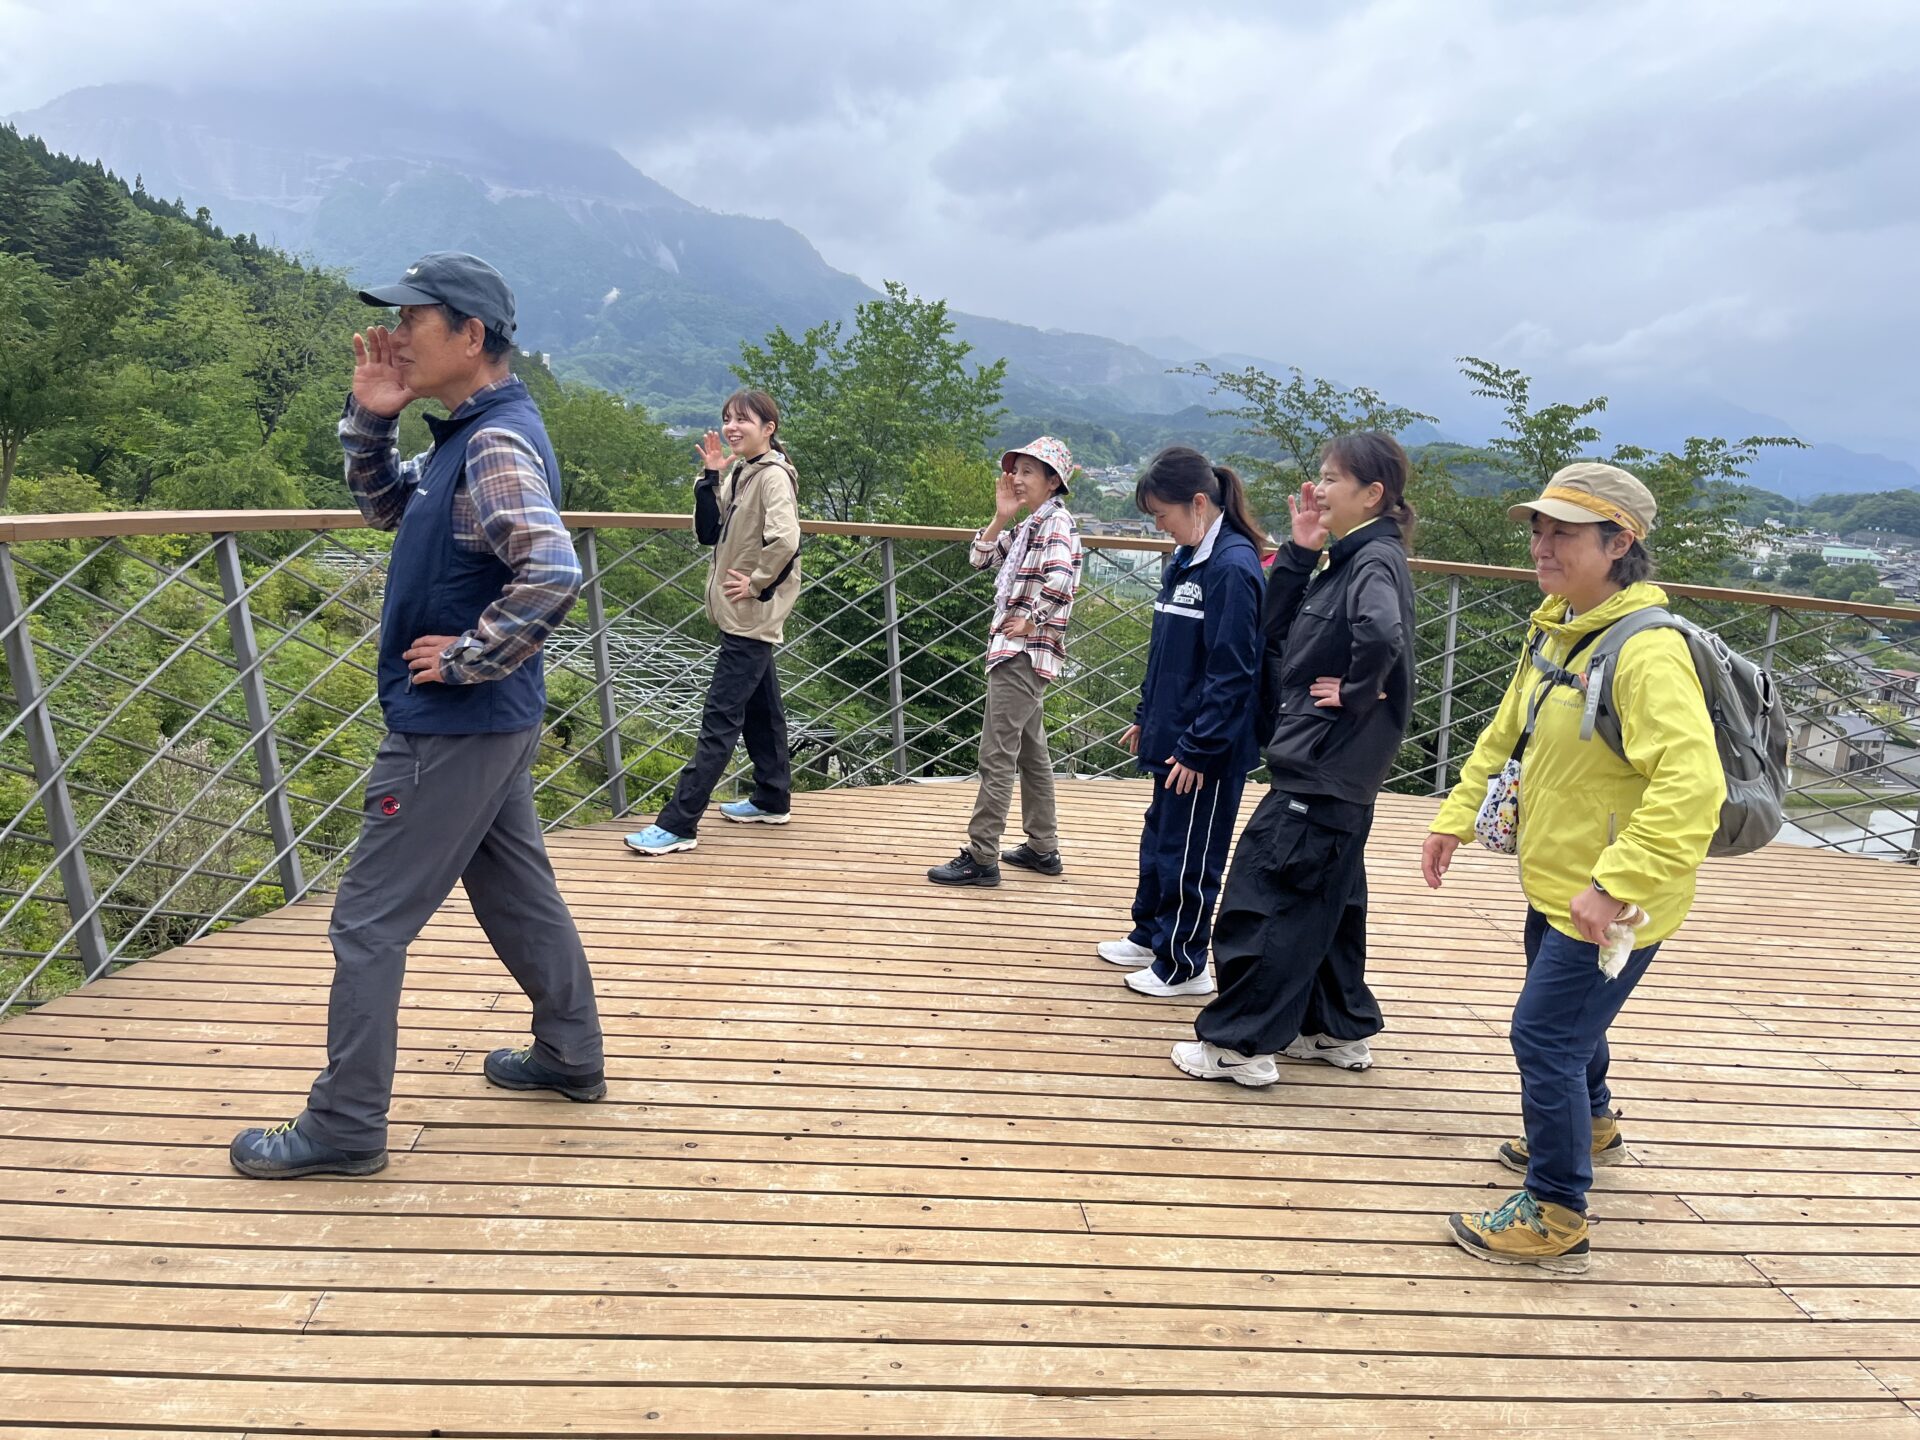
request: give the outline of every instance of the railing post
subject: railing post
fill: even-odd
[[[628,806],[627,788],[612,671],[610,644],[597,544],[597,531],[588,528],[579,533],[578,547],[583,573],[583,591],[588,609],[597,699],[601,725],[601,744],[604,768],[607,772],[610,804],[616,817],[626,814]]]
[[[248,602],[242,561],[235,534],[227,533],[216,536],[215,560],[226,608],[226,620],[251,732],[260,785],[277,854],[277,864],[285,899],[289,904],[303,896],[306,888],[284,775],[280,763],[261,656]]]
[[[890,711],[894,767],[897,778],[905,780],[908,775],[898,601],[893,538],[885,537],[881,542],[883,589]]]
[[[1763,667],[1772,671],[1774,664],[1774,654],[1778,641],[1781,616],[1781,609],[1778,605],[1769,607],[1767,631],[1763,649]]]
[[[1447,774],[1450,757],[1452,714],[1459,607],[1459,576],[1449,576],[1440,703],[1433,788],[1434,795],[1447,794]]]
[[[24,717],[24,730],[50,838],[54,850],[86,980],[95,979],[109,968],[110,958],[91,878],[78,838],[78,828],[49,710],[39,688],[36,662],[9,544],[0,541],[0,629],[17,709]]]

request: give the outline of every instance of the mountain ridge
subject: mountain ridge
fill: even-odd
[[[384,102],[376,113],[343,97],[257,96],[236,89],[183,97],[158,86],[107,85],[76,90],[8,120],[56,147],[148,181],[148,191],[209,209],[221,226],[344,272],[359,284],[388,280],[426,249],[465,248],[490,256],[512,277],[521,302],[521,343],[550,355],[555,371],[639,398],[657,413],[693,417],[731,388],[740,340],[758,340],[777,325],[796,333],[823,320],[844,319],[878,293],[862,279],[833,267],[804,235],[778,220],[722,214],[691,203],[638,170],[612,147],[425,106]],[[1025,415],[1080,415],[1093,422],[1170,416],[1211,402],[1209,386],[1168,368],[1202,357],[1224,369],[1254,364],[1275,374],[1284,368],[1255,356],[1164,353],[1192,343],[1166,334],[1143,344],[951,311],[957,333],[984,359],[1009,358],[1008,403]],[[1795,433],[1794,427],[1706,396],[1661,394],[1617,394],[1599,422],[1607,437],[1676,448],[1688,434]],[[1920,486],[1920,470],[1902,460],[1815,441],[1807,450],[1766,453],[1767,482],[1793,498]],[[1423,407],[1444,415],[1436,439],[1489,417],[1457,395]]]

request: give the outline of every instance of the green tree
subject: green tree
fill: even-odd
[[[642,407],[589,384],[570,382],[554,385],[539,397],[547,431],[565,471],[565,503],[569,509],[647,511],[668,503],[675,511],[690,506],[690,484],[693,463],[689,443],[669,437]]]
[[[1803,443],[1791,437],[1750,436],[1734,442],[1718,437],[1688,437],[1679,453],[1628,445],[1618,446],[1610,458],[1639,477],[1654,494],[1658,508],[1658,551],[1661,575],[1679,582],[1707,583],[1725,579],[1749,537],[1740,486],[1761,449],[1799,446]]]
[[[125,298],[124,274],[106,266],[67,286],[61,286],[25,256],[0,254],[0,509],[5,507],[24,444],[29,438],[58,423],[75,420],[86,403],[96,361],[110,331],[114,307]]]
[[[1209,380],[1216,395],[1223,393],[1238,397],[1241,403],[1209,412],[1239,422],[1239,433],[1248,440],[1266,443],[1279,451],[1278,460],[1248,454],[1231,457],[1246,477],[1253,505],[1271,529],[1285,531],[1285,496],[1317,471],[1320,451],[1328,440],[1342,433],[1377,430],[1396,435],[1417,421],[1432,421],[1434,417],[1407,407],[1387,404],[1378,392],[1364,385],[1345,390],[1322,378],[1307,378],[1298,367],[1290,367],[1285,381],[1252,366],[1236,371],[1219,371],[1202,361],[1173,371]]]
[[[62,279],[74,279],[97,261],[116,259],[122,256],[122,233],[126,226],[128,206],[123,194],[96,165],[85,169],[66,189],[61,210],[53,219],[46,245],[46,262],[50,271]]]
[[[0,133],[0,141],[15,141],[0,148],[0,251],[12,254],[36,254],[45,244],[44,214],[48,188],[45,178],[9,128]]]
[[[255,319],[253,347],[244,372],[251,383],[249,405],[259,425],[261,443],[270,442],[300,393],[324,378],[343,391],[352,375],[347,339],[358,316],[347,308],[358,304],[335,279],[318,272],[283,269],[263,271],[252,288],[251,307]]]
[[[1637,475],[1654,495],[1658,512],[1656,549],[1662,575],[1679,582],[1723,581],[1749,535],[1742,483],[1761,449],[1801,444],[1790,437],[1750,436],[1733,441],[1718,437],[1689,437],[1677,453],[1629,444],[1617,446],[1607,459]],[[1462,533],[1472,539],[1476,554],[1447,557],[1490,560],[1496,512],[1503,517],[1509,502],[1539,493],[1562,467],[1593,455],[1602,433],[1589,421],[1607,408],[1606,396],[1592,397],[1578,403],[1533,404],[1530,376],[1486,359],[1466,355],[1459,363],[1473,395],[1497,401],[1502,408],[1502,431],[1485,443],[1480,456],[1498,473],[1511,477],[1512,489],[1491,503],[1453,505]],[[1422,493],[1431,509],[1452,504],[1431,486]],[[1508,564],[1523,562],[1524,534],[1517,534]]]
[[[1503,409],[1503,433],[1489,440],[1483,450],[1493,466],[1512,476],[1518,487],[1539,492],[1557,470],[1583,457],[1600,438],[1600,431],[1587,420],[1607,407],[1606,397],[1593,397],[1580,404],[1554,403],[1534,409],[1530,399],[1531,378],[1516,368],[1505,368],[1483,358],[1464,356],[1457,361],[1473,395],[1497,401]]]
[[[1006,360],[968,369],[971,346],[955,339],[945,302],[916,299],[898,282],[887,282],[885,296],[858,306],[850,336],[837,321],[815,326],[796,338],[777,327],[760,347],[745,343],[735,374],[744,385],[767,390],[782,405],[781,437],[799,469],[803,502],[837,521],[882,518],[897,504],[917,456],[931,449],[979,450],[996,428]]]
[[[1826,562],[1819,554],[1800,552],[1789,556],[1781,580],[1789,589],[1810,590],[1816,576],[1827,570]]]

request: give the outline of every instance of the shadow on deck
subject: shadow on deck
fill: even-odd
[[[1920,871],[1787,847],[1709,867],[1694,920],[1665,951],[1614,1030],[1615,1084],[1636,1163],[1604,1174],[1594,1195],[1596,1263],[1580,1280],[1490,1269],[1456,1251],[1439,1217],[1501,1199],[1513,1180],[1490,1156],[1519,1123],[1504,1021],[1519,979],[1520,897],[1509,861],[1464,849],[1441,896],[1419,885],[1416,846],[1432,801],[1387,796],[1372,843],[1372,975],[1391,1024],[1366,1075],[1292,1064],[1266,1093],[1186,1081],[1165,1059],[1193,1006],[1133,996],[1091,946],[1124,930],[1144,784],[1091,780],[1061,786],[1068,873],[1055,881],[1013,872],[998,892],[940,892],[919,878],[962,834],[970,785],[811,793],[787,829],[708,825],[698,852],[644,862],[618,847],[619,826],[555,835],[551,848],[593,956],[609,1043],[612,1094],[592,1108],[487,1089],[477,1074],[485,1050],[523,1037],[526,1006],[458,899],[412,952],[389,1170],[369,1181],[246,1182],[229,1173],[224,1147],[236,1128],[295,1115],[321,1056],[328,957],[324,896],[163,955],[0,1028],[0,1435],[213,1435],[1206,1437],[1331,1432],[1795,1435],[1820,1422],[1919,1436],[1920,1200]]]

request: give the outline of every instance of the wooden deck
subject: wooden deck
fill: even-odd
[[[485,1050],[522,1037],[526,1008],[460,901],[414,947],[388,1171],[368,1181],[247,1182],[230,1174],[224,1147],[236,1128],[295,1115],[322,1053],[327,904],[304,903],[162,957],[0,1027],[0,1436],[701,1436],[1206,1437],[1325,1433],[1795,1436],[1824,1421],[1866,1436],[1920,1434],[1920,871],[1785,848],[1710,867],[1696,917],[1664,953],[1614,1031],[1615,1083],[1637,1164],[1602,1176],[1592,1272],[1574,1280],[1484,1267],[1447,1242],[1442,1213],[1498,1201],[1514,1182],[1490,1154],[1518,1125],[1504,1019],[1518,982],[1520,901],[1509,861],[1464,850],[1441,897],[1419,886],[1414,853],[1432,802],[1387,798],[1373,844],[1373,975],[1391,1023],[1365,1076],[1294,1064],[1267,1093],[1187,1081],[1166,1062],[1193,1005],[1132,996],[1091,945],[1124,929],[1143,784],[1087,781],[1062,787],[1069,874],[1055,881],[1014,873],[998,892],[942,892],[919,878],[957,842],[972,789],[950,784],[808,795],[786,830],[708,825],[699,852],[651,862],[626,855],[611,828],[558,835],[552,849],[596,963],[614,1088],[597,1107],[489,1090],[477,1074]]]

